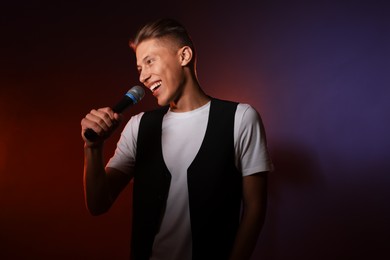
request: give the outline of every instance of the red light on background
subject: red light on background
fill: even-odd
[[[0,145],[0,172],[3,172],[4,168],[5,170],[6,156],[6,146],[4,140],[1,140]]]

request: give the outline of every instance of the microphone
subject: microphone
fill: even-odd
[[[145,93],[144,89],[142,87],[138,86],[133,86],[116,105],[112,107],[112,110],[116,113],[120,113],[126,109],[128,107],[137,103],[144,97]],[[98,137],[98,135],[94,130],[90,129],[86,129],[84,133],[85,138],[86,138],[90,141],[95,141]]]

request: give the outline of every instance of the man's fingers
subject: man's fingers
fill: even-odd
[[[111,108],[107,107],[105,108],[93,109],[81,120],[82,132],[83,135],[87,129],[91,129],[102,138],[107,138],[111,133],[119,124],[121,120],[121,115],[113,112]]]
[[[114,123],[113,120],[115,120],[114,115],[113,113],[110,113],[102,109],[98,109],[100,110],[91,110],[91,112],[85,117],[89,120],[92,121],[98,125],[100,127],[106,131],[108,131],[110,127],[112,127]]]

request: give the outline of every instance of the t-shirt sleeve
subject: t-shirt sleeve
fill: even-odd
[[[247,104],[239,104],[235,116],[235,127],[234,131],[235,139],[236,165],[244,177],[256,173],[260,172],[273,171],[273,165],[268,151],[266,139],[265,130],[260,116],[254,108]]]
[[[128,122],[122,132],[119,140],[117,144],[115,152],[106,165],[106,167],[114,168],[124,173],[130,173],[134,171],[135,162],[136,156],[136,151],[137,147],[136,146],[140,120],[141,120],[143,113],[140,113],[130,118]]]

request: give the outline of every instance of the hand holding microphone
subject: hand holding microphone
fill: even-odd
[[[118,114],[124,111],[128,107],[137,103],[144,97],[145,92],[143,88],[139,86],[132,87],[116,105],[111,108],[104,108],[96,110],[93,110],[83,118],[81,122],[82,128],[82,134],[84,137],[85,141],[94,142],[100,138],[104,138],[108,137],[118,124],[120,120]]]

